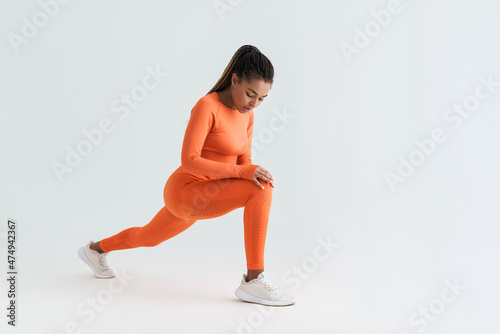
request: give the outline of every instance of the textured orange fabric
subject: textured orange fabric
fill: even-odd
[[[187,229],[197,220],[219,217],[237,208],[244,207],[244,233],[247,269],[255,270],[264,268],[264,251],[267,228],[272,199],[272,188],[268,182],[258,179],[265,189],[259,188],[253,181],[253,175],[258,165],[252,164],[251,157],[251,147],[254,115],[252,110],[244,114],[226,106],[219,101],[217,93],[213,92],[199,99],[193,108],[185,133],[181,155],[181,166],[174,171],[166,182],[163,194],[165,205],[148,224],[142,227],[131,227],[113,236],[101,240],[100,245],[104,252],[130,248],[155,246]]]

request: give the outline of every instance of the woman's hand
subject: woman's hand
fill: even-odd
[[[259,178],[270,183],[271,187],[274,188],[274,180],[272,176],[267,170],[260,166],[258,166],[255,170],[253,180],[259,188],[264,189],[262,185],[258,180]]]

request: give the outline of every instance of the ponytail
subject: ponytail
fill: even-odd
[[[244,79],[251,82],[254,79],[261,79],[272,85],[274,74],[274,69],[270,61],[265,55],[261,53],[259,49],[251,45],[244,45],[238,49],[229,62],[220,78],[214,86],[206,95],[207,95],[213,92],[219,92],[224,90],[231,85],[232,74],[235,73],[238,77],[238,84]]]

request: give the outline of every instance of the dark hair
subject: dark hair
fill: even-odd
[[[213,92],[218,92],[222,91],[231,85],[231,78],[233,73],[237,74],[239,83],[244,79],[248,81],[255,79],[261,79],[272,85],[274,74],[274,69],[269,59],[263,54],[260,51],[257,47],[250,45],[243,45],[235,53],[226,67],[222,75],[214,86],[206,95],[207,95]]]

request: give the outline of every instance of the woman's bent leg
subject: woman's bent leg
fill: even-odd
[[[252,181],[239,178],[224,178],[220,179],[204,180],[190,183],[182,187],[180,191],[174,191],[174,187],[165,189],[164,197],[168,208],[174,215],[187,220],[193,220],[215,218],[241,207],[245,207],[244,214],[244,235],[247,269],[252,270],[259,270],[264,268],[264,251],[268,222],[272,199],[272,188],[268,182],[258,179],[265,189],[261,189]]]
[[[244,211],[244,240],[246,253],[247,269],[250,270],[258,270],[264,268],[264,252],[269,216],[272,200],[272,189],[268,182],[262,181],[260,182],[266,187],[263,189],[257,189],[251,199],[246,203]]]

